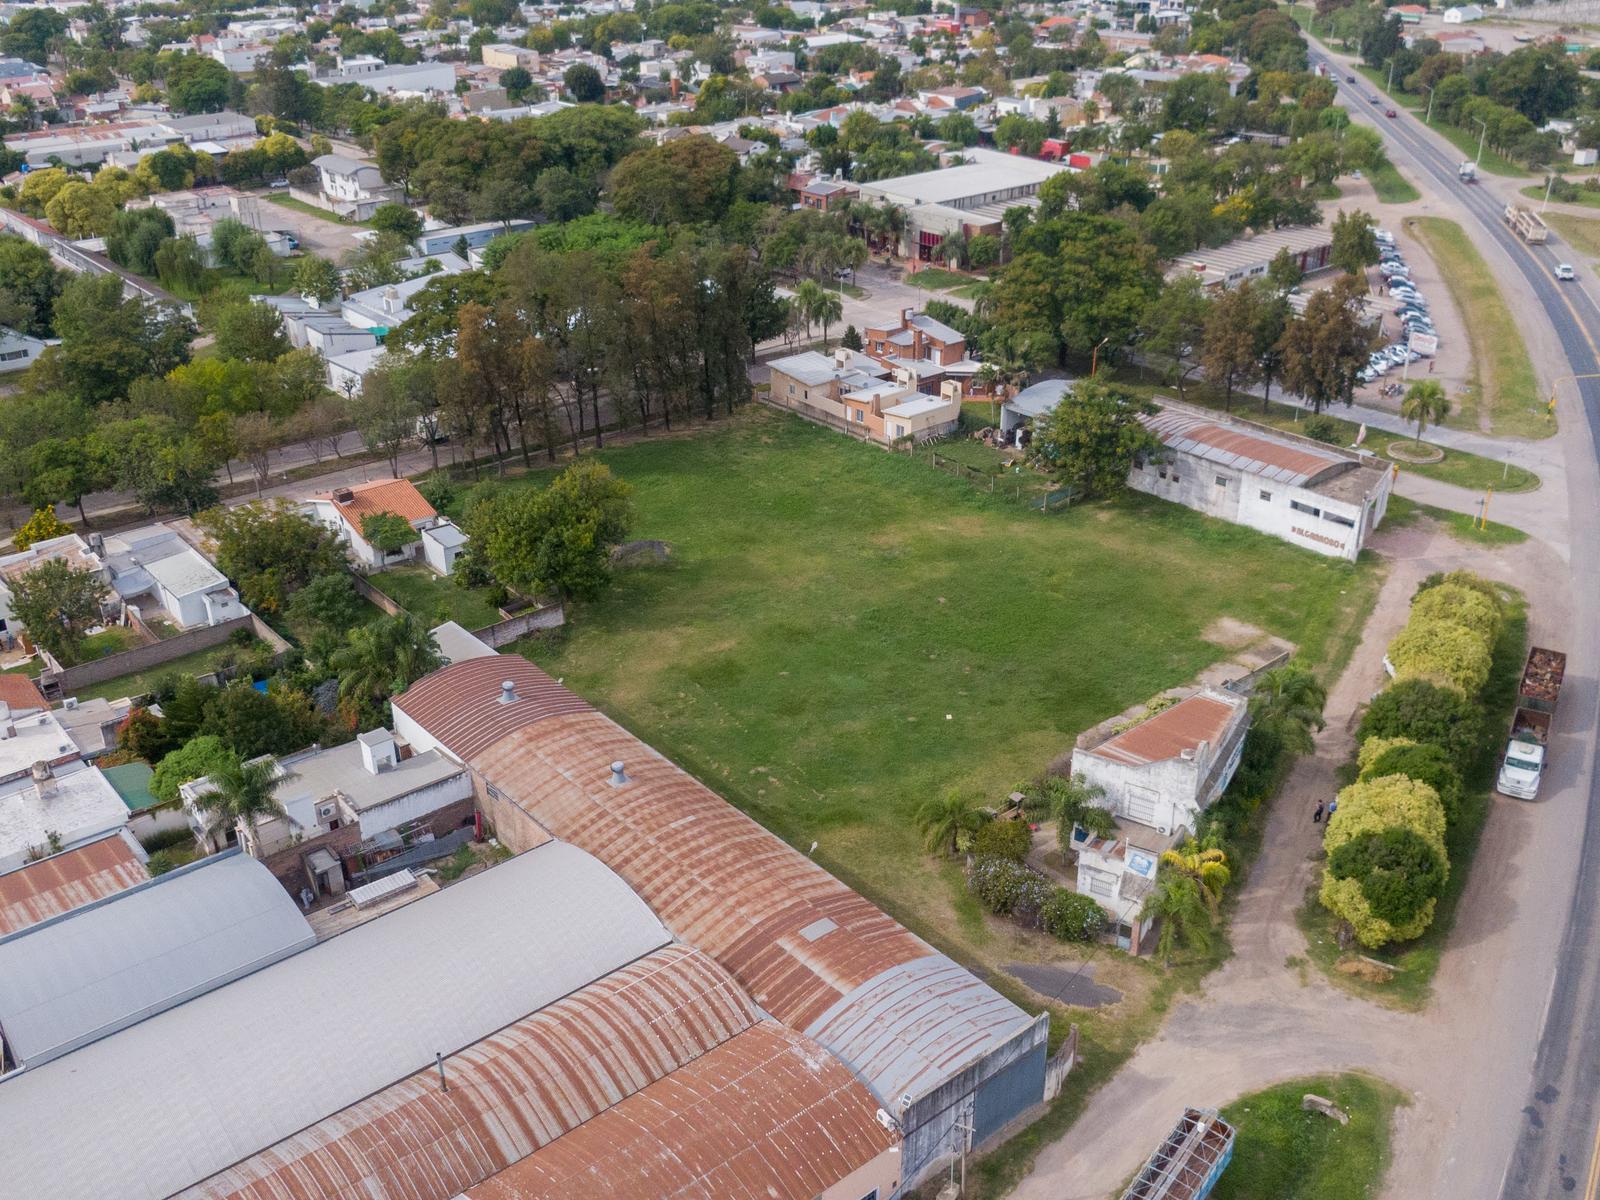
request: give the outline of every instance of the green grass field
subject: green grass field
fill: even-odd
[[[927,290],[956,290],[968,287],[979,281],[972,276],[953,271],[940,267],[927,267],[912,273],[908,273],[903,281],[910,285]]]
[[[1477,430],[1481,415],[1487,415],[1490,430],[1496,435],[1532,438],[1551,437],[1556,431],[1556,420],[1547,411],[1546,398],[1541,395],[1527,347],[1486,262],[1460,225],[1443,217],[1407,218],[1407,226],[1418,235],[1430,253],[1466,325],[1472,348],[1476,383],[1469,390],[1467,402],[1447,423]]]
[[[1485,545],[1500,545],[1517,544],[1527,541],[1528,534],[1517,528],[1501,524],[1491,519],[1486,528],[1478,529],[1474,517],[1468,514],[1444,509],[1414,501],[1398,495],[1391,495],[1385,517],[1385,527],[1402,527],[1422,518],[1429,518],[1441,524],[1460,540]]]
[[[1399,204],[1412,202],[1420,199],[1420,192],[1400,172],[1392,163],[1385,159],[1379,167],[1369,173],[1368,177],[1380,202],[1388,204]]]
[[[1473,761],[1463,769],[1464,792],[1459,815],[1445,836],[1450,872],[1431,927],[1415,941],[1361,953],[1397,968],[1393,978],[1386,982],[1369,981],[1336,969],[1343,955],[1336,941],[1337,920],[1320,903],[1313,885],[1297,918],[1307,940],[1310,957],[1334,982],[1386,1005],[1409,1011],[1424,1009],[1431,997],[1432,986],[1471,867],[1491,804],[1519,804],[1524,802],[1494,797],[1491,791],[1508,730],[1527,647],[1526,612],[1519,597],[1510,606],[1508,619],[1495,648],[1491,673],[1483,694],[1484,721]]]
[[[443,620],[454,620],[469,631],[483,628],[501,620],[499,610],[487,601],[487,589],[467,589],[456,586],[452,580],[442,578],[424,566],[406,566],[386,570],[369,576],[368,582],[412,613],[430,624]]]
[[[1584,189],[1577,197],[1557,202],[1596,208],[1600,208],[1600,192]],[[1520,193],[1524,196],[1537,201],[1544,202],[1546,195],[1546,184],[1534,184],[1520,189]],[[1556,214],[1546,212],[1547,221]]]
[[[236,660],[248,652],[248,647],[242,648],[229,642],[192,653],[144,671],[135,672],[98,683],[73,689],[71,693],[81,700],[99,697],[110,699],[142,695],[151,691],[158,680],[165,675],[197,675],[209,673],[223,660]]]
[[[922,853],[911,815],[924,800],[958,788],[993,803],[1068,750],[1078,732],[1225,656],[1203,633],[1222,614],[1294,640],[1314,665],[1347,654],[1373,595],[1376,571],[1318,557],[1177,507],[1139,497],[1042,516],[926,466],[764,409],[710,435],[633,444],[600,456],[636,488],[636,536],[666,539],[674,548],[670,564],[624,570],[601,601],[578,607],[562,633],[518,647],[792,844],[821,843],[817,857],[929,934],[975,948],[985,924],[958,919],[966,892]]]
[[[1600,219],[1589,219],[1551,211],[1544,214],[1544,218],[1563,240],[1580,252],[1600,259]]]
[[[1234,1154],[1212,1194],[1215,1200],[1364,1200],[1377,1195],[1389,1163],[1392,1113],[1405,1099],[1395,1088],[1365,1075],[1349,1074],[1296,1079],[1243,1097],[1221,1111],[1237,1131]],[[1302,1097],[1309,1092],[1331,1100],[1351,1118],[1347,1126],[1319,1113],[1302,1110]]]

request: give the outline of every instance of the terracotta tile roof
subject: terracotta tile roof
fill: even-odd
[[[1234,704],[1206,695],[1197,695],[1186,698],[1094,748],[1091,753],[1133,766],[1177,758],[1185,750],[1194,750],[1204,741],[1215,747],[1223,736],[1243,701]]]
[[[0,936],[8,935],[148,880],[146,868],[126,839],[118,833],[29,865],[0,876]]]
[[[466,1193],[471,1200],[811,1200],[888,1151],[895,1139],[874,1119],[878,1104],[844,1067],[798,1033],[765,1020]]]
[[[13,714],[28,710],[42,710],[49,707],[32,678],[18,673],[0,674],[0,701],[10,706]]]
[[[589,704],[518,655],[499,655],[458,662],[424,677],[394,701],[397,707],[427,729],[446,749],[466,761],[524,725],[555,715],[593,711]],[[501,704],[502,681],[512,680],[518,700]]]
[[[494,1175],[750,1028],[760,1015],[724,971],[698,950],[670,944],[445,1059],[449,1091],[442,1091],[432,1068],[408,1077],[184,1191],[181,1200],[448,1200]],[[696,1131],[679,1130],[688,1140],[673,1150],[692,1155]]]
[[[410,481],[406,479],[376,481],[355,485],[347,489],[337,489],[325,495],[350,524],[359,529],[362,521],[367,516],[382,513],[394,513],[411,522],[434,518],[438,514]],[[352,498],[346,501],[337,498],[348,489]]]

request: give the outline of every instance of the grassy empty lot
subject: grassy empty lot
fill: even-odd
[[[1600,190],[1583,189],[1578,196],[1556,202],[1600,208]],[[1531,199],[1543,202],[1546,196],[1546,185],[1534,184],[1520,189],[1521,194]],[[1546,211],[1545,216],[1547,221],[1557,215]],[[1574,179],[1573,183],[1582,183]]]
[[[1420,199],[1420,192],[1400,172],[1391,162],[1385,159],[1379,167],[1367,175],[1380,202],[1389,204],[1408,203]]]
[[[1390,1159],[1391,1117],[1396,1106],[1404,1101],[1399,1091],[1367,1075],[1349,1074],[1294,1080],[1245,1096],[1221,1111],[1237,1131],[1234,1155],[1212,1194],[1218,1200],[1367,1200],[1378,1193]],[[1351,1117],[1347,1126],[1319,1113],[1303,1111],[1300,1101],[1309,1092],[1331,1100]]]
[[[939,267],[927,267],[905,276],[905,282],[909,285],[929,290],[947,290],[967,287],[978,281],[975,277]]]
[[[1583,218],[1564,213],[1549,211],[1544,214],[1545,221],[1573,248],[1583,254],[1600,258],[1600,220]],[[1596,204],[1600,207],[1600,194],[1597,194]]]
[[[1467,405],[1449,421],[1472,429],[1482,428],[1481,418],[1487,418],[1488,432],[1535,439],[1553,435],[1556,423],[1547,412],[1525,343],[1489,267],[1459,224],[1441,217],[1409,218],[1406,225],[1419,236],[1433,258],[1466,325],[1477,381]]]
[[[481,629],[502,619],[498,611],[486,598],[488,589],[468,589],[456,586],[453,580],[442,578],[424,566],[404,566],[369,575],[368,582],[430,625],[445,620],[454,620],[469,631]]]
[[[819,858],[924,931],[975,950],[991,935],[981,915],[970,914],[958,872],[938,871],[919,847],[911,816],[922,800],[959,788],[994,802],[1070,748],[1077,733],[1225,655],[1202,635],[1219,615],[1231,615],[1298,642],[1314,664],[1345,653],[1372,596],[1373,570],[1320,558],[1183,509],[1140,498],[1041,516],[914,462],[764,409],[710,435],[629,445],[601,455],[636,488],[636,536],[666,539],[675,550],[670,564],[624,570],[604,599],[579,608],[560,636],[523,644],[528,655],[797,846],[820,841]]]

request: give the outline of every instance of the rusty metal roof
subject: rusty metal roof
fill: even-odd
[[[1303,487],[1330,470],[1343,471],[1356,465],[1352,459],[1332,451],[1322,451],[1250,430],[1226,426],[1219,422],[1164,406],[1159,412],[1142,420],[1168,447],[1272,481]]]
[[[859,895],[602,714],[591,710],[547,718],[510,734],[472,760],[484,778],[556,836],[585,849],[617,872],[677,935],[708,952],[738,979],[761,1007],[795,1029],[805,1029],[844,996],[891,967],[933,954],[930,947]],[[611,787],[609,763],[621,760],[631,782]]]
[[[760,1016],[735,982],[704,954],[683,945],[670,945],[643,957],[444,1060],[449,1091],[441,1091],[436,1071],[426,1068],[179,1194],[183,1200],[449,1200],[747,1030]]]
[[[876,1121],[877,1102],[842,1066],[800,1034],[771,1021],[763,1021],[466,1193],[470,1200],[794,1200],[812,1200],[893,1148],[895,1138]],[[864,1181],[858,1191],[870,1192],[879,1181]]]
[[[1220,742],[1233,718],[1245,703],[1242,699],[1233,702],[1207,694],[1196,694],[1152,716],[1091,750],[1091,754],[1130,765],[1140,765],[1177,758],[1185,751],[1194,751],[1204,742],[1214,747]]]
[[[0,938],[148,880],[146,867],[126,837],[119,831],[90,844],[67,851],[0,876]]]
[[[458,662],[425,676],[394,701],[395,706],[425,728],[440,744],[463,761],[469,759],[508,734],[532,722],[560,714],[592,711],[592,706],[520,656],[497,655]],[[513,682],[517,699],[507,704],[501,701],[503,681]]]

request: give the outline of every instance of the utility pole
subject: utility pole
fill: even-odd
[[[1477,155],[1474,161],[1475,168],[1481,164],[1481,157],[1483,152],[1487,129],[1487,120],[1480,118],[1473,118],[1481,127],[1480,140]]]
[[[1425,124],[1431,127],[1431,112],[1433,104],[1435,88],[1430,86],[1424,85],[1429,94],[1429,100],[1426,112],[1425,120]]]
[[[1543,200],[1541,204],[1540,213],[1544,212],[1549,202],[1555,176],[1552,172],[1547,178],[1547,185]]]

